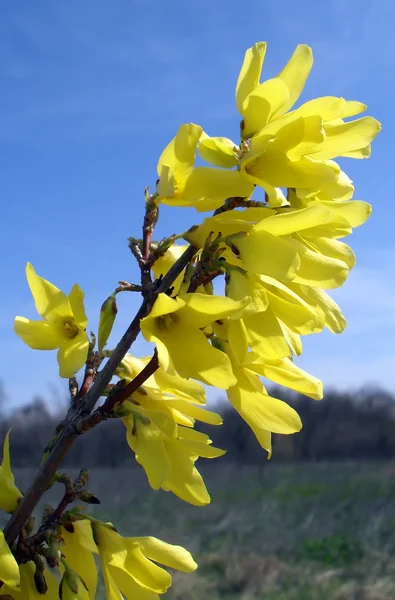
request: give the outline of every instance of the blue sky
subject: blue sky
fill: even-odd
[[[234,105],[234,87],[245,49],[261,39],[269,42],[264,73],[266,79],[280,70],[299,42],[313,46],[315,63],[301,100],[323,95],[337,95],[366,102],[369,113],[383,122],[383,130],[374,143],[370,161],[346,161],[342,165],[356,184],[356,197],[373,203],[374,211],[369,222],[349,239],[359,260],[344,287],[333,294],[348,318],[348,329],[340,336],[325,334],[308,338],[299,364],[324,380],[325,384],[342,388],[374,382],[394,391],[395,282],[394,277],[395,242],[393,237],[394,203],[393,115],[394,87],[391,75],[395,61],[393,27],[395,12],[394,0],[305,0],[301,3],[290,0],[251,0],[247,3],[213,0],[174,0],[54,1],[3,0],[0,6],[0,105],[1,201],[0,238],[2,289],[0,304],[0,375],[11,403],[25,403],[38,393],[50,400],[63,392],[65,385],[57,376],[56,353],[30,351],[13,333],[13,317],[18,314],[35,319],[34,305],[24,276],[25,263],[30,260],[38,272],[67,292],[76,281],[85,289],[91,328],[95,328],[100,304],[119,279],[137,280],[137,273],[125,238],[140,234],[144,186],[155,184],[157,158],[182,122],[198,122],[210,134],[237,138],[239,118]],[[161,215],[158,236],[180,231],[198,221],[194,209],[164,209]],[[115,333],[121,333],[137,306],[137,298],[125,293],[120,299],[120,314]],[[136,343],[136,352],[144,350],[144,344]]]

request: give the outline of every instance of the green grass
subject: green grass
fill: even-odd
[[[89,487],[103,502],[94,511],[98,517],[112,521],[123,535],[154,535],[172,543],[180,544],[190,549],[199,564],[198,572],[190,575],[175,573],[173,586],[166,596],[167,600],[260,600],[383,600],[395,598],[395,465],[391,463],[349,463],[276,465],[275,460],[260,467],[239,467],[226,464],[205,465],[204,477],[212,498],[210,506],[199,508],[185,504],[169,493],[151,491],[140,469],[93,471]],[[17,473],[17,479],[23,489],[32,475],[31,471]],[[104,591],[98,591],[97,600],[105,599]]]

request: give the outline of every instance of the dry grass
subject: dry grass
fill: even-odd
[[[395,598],[395,468],[393,464],[349,463],[276,465],[274,461],[261,467],[234,467],[218,462],[216,466],[207,465],[204,474],[207,486],[212,495],[212,503],[203,509],[187,505],[168,493],[150,491],[143,472],[139,469],[93,471],[89,488],[102,499],[102,506],[96,509],[97,516],[113,521],[124,535],[154,535],[170,542],[184,545],[192,551],[199,563],[199,570],[193,575],[175,574],[173,587],[167,596],[170,600],[256,600],[387,600]],[[32,471],[20,471],[17,475],[18,483],[24,488],[32,475]],[[98,592],[98,599],[104,599],[104,592]]]

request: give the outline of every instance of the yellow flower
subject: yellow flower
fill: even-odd
[[[235,381],[229,360],[224,353],[212,347],[202,330],[213,322],[224,317],[232,315],[238,317],[245,306],[249,303],[249,298],[239,302],[226,298],[195,293],[185,295],[183,301],[179,298],[174,300],[163,294],[159,295],[150,314],[141,321],[141,330],[146,340],[156,344],[160,364],[164,370],[171,373],[175,371],[184,378],[193,378],[225,390]]]
[[[307,334],[316,333],[324,327],[325,319],[301,297],[287,286],[273,278],[266,276],[247,273],[235,268],[230,268],[227,272],[226,294],[236,300],[248,293],[252,298],[252,305],[246,309],[246,313],[242,319],[246,332],[246,338],[251,349],[267,360],[275,360],[291,356],[292,352],[281,325],[285,323],[294,333]]]
[[[199,211],[213,210],[220,207],[228,197],[233,196],[247,197],[253,192],[253,185],[243,178],[239,172],[225,169],[215,169],[208,167],[194,167],[196,156],[196,148],[202,133],[202,128],[194,124],[185,124],[180,127],[176,136],[164,150],[159,160],[157,170],[160,179],[157,188],[160,202],[174,206],[193,206]]]
[[[347,122],[343,119],[357,115],[366,109],[365,104],[334,97],[322,97],[307,102],[292,112],[288,112],[300,96],[313,63],[312,51],[307,45],[298,45],[289,62],[277,77],[259,83],[266,47],[266,43],[260,42],[247,50],[236,88],[236,103],[243,117],[242,126],[242,137],[248,140],[241,157],[240,169],[242,174],[251,182],[266,189],[270,206],[280,206],[286,203],[278,188],[295,188],[313,191],[320,195],[322,199],[349,199],[353,193],[352,182],[332,159],[338,156],[357,158],[367,158],[370,154],[370,143],[381,129],[378,121],[368,116]]]
[[[304,208],[296,209],[289,208],[279,209],[279,214],[269,216],[258,223],[245,235],[230,238],[230,243],[245,270],[271,277],[283,282],[293,281],[326,289],[331,289],[342,285],[355,262],[355,257],[351,249],[343,242],[321,235],[323,230],[329,230],[337,215],[320,203],[311,203]]]
[[[190,553],[178,546],[173,546],[151,537],[133,538],[124,538],[119,534],[109,527],[96,522],[93,524],[94,534],[102,566],[106,590],[107,598],[111,600],[117,600],[121,598],[120,594],[134,600],[155,600],[157,594],[164,594],[170,586],[172,581],[171,574],[154,563],[160,563],[169,567],[190,573],[195,570],[197,566]]]
[[[322,320],[327,328],[333,333],[339,333],[343,332],[346,326],[346,320],[340,308],[334,300],[324,291],[310,286],[291,282],[289,286],[300,298],[305,300],[308,304],[315,312],[318,318]]]
[[[251,182],[266,189],[270,196],[274,188],[299,188],[324,195],[323,199],[351,197],[353,190],[350,180],[346,179],[339,166],[332,159],[338,156],[354,156],[358,149],[370,144],[380,130],[380,124],[373,118],[367,117],[335,126],[325,123],[319,115],[313,115],[309,117],[299,116],[298,109],[288,117],[282,117],[272,122],[251,139],[248,152],[242,157],[240,165],[241,173]]]
[[[210,503],[210,498],[202,478],[194,464],[199,457],[214,458],[224,455],[224,451],[211,446],[211,440],[204,434],[185,427],[176,425],[171,417],[162,412],[145,410],[138,406],[134,406],[134,415],[122,419],[127,428],[127,442],[135,454],[137,462],[142,465],[146,473],[150,484],[153,489],[162,489],[166,491],[171,491],[183,500],[199,507]]]
[[[312,49],[306,45],[298,45],[290,60],[278,76],[259,84],[259,82],[267,46],[266,42],[259,42],[245,52],[245,56],[236,87],[236,105],[243,118],[242,133],[245,138],[251,137],[259,131],[268,123],[286,113],[292,107],[299,97],[303,89],[313,63]]]
[[[14,477],[11,470],[9,446],[9,435],[10,431],[8,431],[5,438],[3,448],[3,460],[0,469],[0,508],[7,512],[12,513],[16,510],[19,501],[23,495],[16,486],[14,482]]]
[[[238,383],[227,390],[227,396],[230,402],[235,409],[251,428],[260,444],[268,453],[270,458],[272,452],[271,441],[271,433],[292,434],[299,431],[302,426],[299,416],[296,411],[284,402],[269,395],[256,373],[247,366],[241,366],[230,344],[225,343],[223,347],[230,357],[235,375]]]
[[[97,581],[97,567],[92,552],[96,551],[89,522],[85,520],[79,521],[73,524],[74,529],[73,533],[68,532],[62,527],[60,531],[62,537],[64,541],[62,548],[62,553],[66,560],[69,567],[80,577],[81,577],[86,585],[87,591],[84,586],[78,585],[81,594],[81,598],[87,597],[91,600],[95,600]],[[87,549],[87,539],[89,547]]]
[[[20,577],[19,568],[17,563],[6,541],[5,540],[3,532],[0,529],[0,580],[7,586],[12,589],[17,588],[20,583]]]
[[[48,281],[38,276],[29,262],[26,268],[26,273],[29,286],[35,301],[36,310],[43,319],[42,321],[33,321],[19,316],[15,318],[14,329],[18,336],[33,349],[52,350],[59,348],[57,356],[60,376],[66,378],[72,377],[85,363],[89,345],[89,341],[86,331],[87,320],[83,301],[84,295],[79,286],[75,284],[68,296]]]

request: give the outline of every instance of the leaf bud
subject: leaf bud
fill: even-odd
[[[100,315],[98,335],[98,347],[99,351],[102,351],[111,333],[115,320],[117,313],[117,305],[115,295],[110,295],[103,303],[100,311]]]

